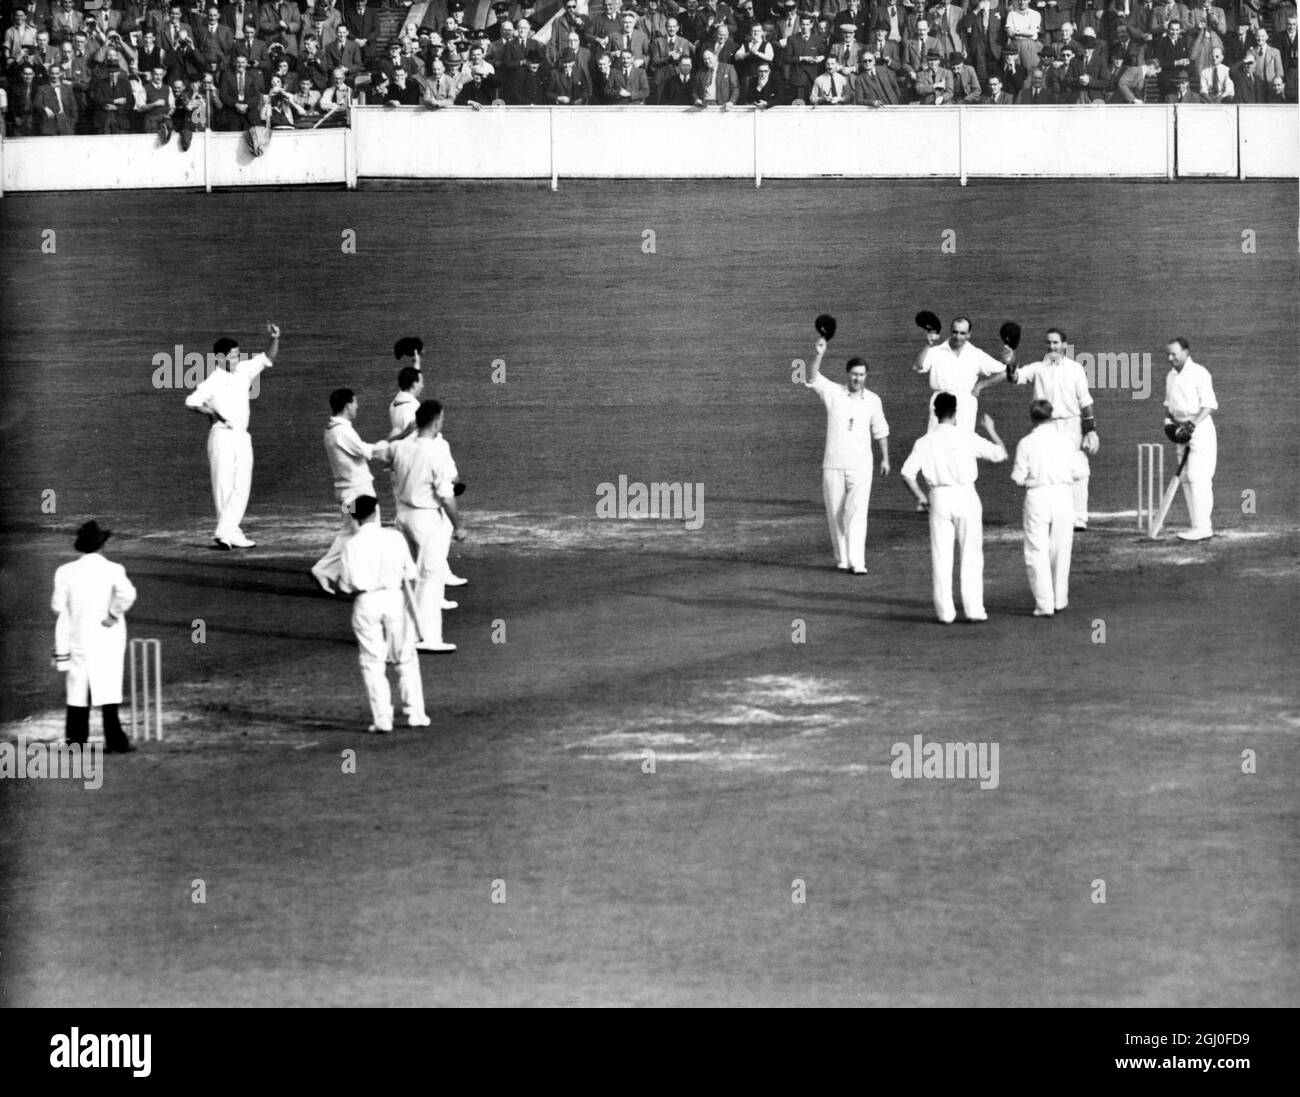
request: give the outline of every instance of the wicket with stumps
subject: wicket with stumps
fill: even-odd
[[[155,739],[163,740],[163,713],[161,659],[161,647],[159,639],[130,639],[130,659],[131,735],[132,739],[140,738],[140,729],[142,725],[144,741],[149,741],[151,721]]]
[[[1137,530],[1150,534],[1157,517],[1164,489],[1164,456],[1165,448],[1162,444],[1147,443],[1138,445],[1138,463],[1137,486],[1138,493],[1137,514]]]

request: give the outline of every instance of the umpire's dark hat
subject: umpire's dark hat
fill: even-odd
[[[74,543],[74,550],[81,553],[89,553],[98,551],[111,536],[113,531],[100,528],[96,520],[92,519],[84,524],[78,529]]]

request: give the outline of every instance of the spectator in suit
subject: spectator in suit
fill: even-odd
[[[1252,27],[1247,21],[1241,21],[1225,38],[1224,45],[1226,62],[1230,68],[1235,68],[1247,53],[1251,52],[1254,43]]]
[[[621,25],[618,16],[620,5],[616,0],[606,0],[603,14],[591,19],[586,31],[589,47],[593,52],[609,50],[621,29]]]
[[[389,92],[386,102],[395,103],[402,106],[418,106],[422,97],[422,90],[418,82],[409,73],[405,68],[399,67],[394,70],[390,77]]]
[[[7,100],[5,104],[5,117],[7,133],[12,137],[22,137],[31,136],[39,132],[40,128],[36,113],[36,96],[37,90],[35,66],[29,61],[23,60],[15,63],[18,71],[15,77],[10,75]]]
[[[1029,82],[1021,89],[1016,98],[1016,102],[1021,105],[1055,105],[1057,101],[1055,95],[1046,85],[1044,70],[1040,67],[1034,69],[1030,75]]]
[[[1176,76],[1181,72],[1191,75],[1192,65],[1189,45],[1183,32],[1181,19],[1174,17],[1165,24],[1164,33],[1154,41],[1155,56],[1161,61],[1161,92],[1166,98],[1175,91]]]
[[[848,0],[840,9],[836,15],[840,26],[847,22],[853,24],[855,40],[859,46],[865,46],[873,37],[870,28],[870,14],[861,0]]]
[[[1019,52],[1014,50],[1003,50],[1000,69],[994,69],[1002,81],[1004,89],[1010,94],[1018,96],[1020,91],[1025,87],[1029,78],[1029,72],[1022,65]]]
[[[1269,36],[1267,31],[1261,26],[1255,33],[1256,44],[1253,51],[1256,58],[1256,67],[1259,74],[1271,85],[1276,78],[1286,78],[1280,51],[1269,44]]]
[[[1297,82],[1298,62],[1297,51],[1300,46],[1300,31],[1297,27],[1297,17],[1293,9],[1287,18],[1286,26],[1278,40],[1278,48],[1281,55],[1285,78],[1289,86],[1294,90]]]
[[[619,64],[612,72],[611,86],[613,95],[619,104],[630,105],[642,105],[649,99],[649,83],[644,68],[637,67],[632,51],[628,49],[622,49],[618,55]]]
[[[695,44],[707,40],[713,20],[714,13],[711,9],[701,6],[698,0],[685,0],[685,6],[676,13],[679,21],[682,35]]]
[[[1158,86],[1160,71],[1160,61],[1154,57],[1146,62],[1126,67],[1120,77],[1117,96],[1114,102],[1142,104],[1160,101]]]
[[[761,110],[780,104],[780,90],[773,74],[773,64],[767,61],[760,61],[754,69],[754,74],[745,81],[738,100],[741,105],[749,105]]]
[[[691,43],[679,33],[680,26],[675,16],[668,16],[664,23],[665,30],[663,36],[652,39],[648,66],[652,89],[656,91],[677,73],[677,64],[682,56],[690,56],[692,49]]]
[[[967,63],[964,52],[958,51],[948,55],[948,66],[953,76],[954,102],[974,104],[982,101],[980,81],[975,69]]]
[[[966,14],[963,6],[950,2],[940,2],[931,6],[927,14],[932,33],[939,40],[941,52],[947,57],[955,52],[965,52],[961,26]]]
[[[300,84],[310,84],[316,95],[316,99],[313,103],[313,110],[318,104],[320,94],[331,84],[330,66],[326,65],[320,50],[319,41],[313,34],[303,35],[300,44],[301,55],[299,59],[298,72]]]
[[[453,105],[458,89],[456,80],[447,71],[444,62],[439,58],[435,58],[432,62],[425,81],[425,90],[422,102],[424,106],[431,108],[441,108]]]
[[[471,71],[468,80],[462,83],[455,100],[455,105],[467,105],[476,109],[490,105],[498,98],[499,85],[496,76],[489,72],[485,63],[474,67]]]
[[[572,34],[577,34],[581,40],[585,40],[589,32],[589,22],[585,16],[578,13],[578,0],[564,0],[563,10],[552,27],[551,42],[567,43]],[[553,63],[553,69],[558,61],[558,56]]]
[[[403,56],[402,47],[398,42],[392,42],[390,46],[386,57],[380,62],[379,70],[389,76],[391,82],[397,69],[401,69],[406,72],[408,76],[416,74],[417,65]]]
[[[1193,91],[1190,86],[1190,74],[1184,70],[1178,72],[1174,78],[1174,91],[1166,97],[1166,102],[1177,104],[1202,103],[1206,100],[1197,91]]]
[[[351,38],[351,31],[346,23],[341,23],[336,29],[336,41],[324,50],[323,59],[325,66],[332,71],[340,67],[345,70],[350,85],[365,68],[364,58],[361,48]]]
[[[1256,57],[1251,53],[1247,53],[1232,71],[1232,76],[1234,87],[1234,102],[1249,104],[1269,102],[1269,86],[1257,72]]]
[[[1090,27],[1083,30],[1077,40],[1083,48],[1084,52],[1090,48],[1094,50],[1099,58],[1103,70],[1109,71],[1109,46],[1100,39],[1095,28]]]
[[[308,0],[308,4],[301,18],[302,30],[301,38],[305,39],[308,34],[316,36],[320,50],[324,50],[334,43],[338,26],[343,22],[342,14],[335,5],[335,0]]]
[[[540,47],[535,47],[526,55],[524,69],[519,75],[512,89],[512,98],[507,100],[514,105],[538,106],[547,104],[547,94],[549,83],[549,75],[544,68],[542,52]]]
[[[84,20],[82,13],[75,8],[72,0],[60,0],[58,8],[52,12],[50,23],[51,38],[54,43],[61,45],[65,42],[71,42],[76,32],[81,29]]]
[[[638,14],[630,8],[620,13],[619,20],[620,26],[618,31],[613,37],[613,51],[621,55],[625,50],[631,54],[634,66],[641,69],[645,68],[649,59],[650,49],[650,41],[645,32],[637,27]]]
[[[1212,50],[1216,47],[1223,48],[1226,32],[1226,15],[1222,9],[1213,5],[1211,0],[1199,0],[1198,4],[1189,10],[1186,16],[1186,26],[1193,71],[1197,73],[1211,65]]]
[[[561,57],[565,51],[574,53],[575,65],[587,88],[591,88],[594,69],[594,60],[589,49],[581,43],[581,39],[577,32],[570,31],[568,35],[567,43],[561,41],[553,50],[549,58],[549,68],[553,70],[559,67]]]
[[[931,50],[926,54],[925,67],[916,77],[915,88],[918,100],[928,103],[951,101],[955,92],[952,73],[941,66],[941,56],[938,50]]]
[[[873,38],[864,51],[872,54],[876,61],[877,67],[881,69],[888,68],[895,79],[896,84],[903,78],[903,71],[900,50],[900,43],[888,40],[888,30],[884,28],[876,28],[873,32]]]
[[[218,90],[223,110],[221,128],[227,131],[244,131],[256,122],[261,105],[262,93],[261,79],[257,71],[251,68],[247,55],[236,54],[233,69],[223,74],[218,83]]]
[[[988,105],[1009,105],[1015,102],[1014,98],[1004,90],[1000,78],[995,74],[990,77],[988,91],[978,102]]]
[[[852,99],[847,75],[840,72],[840,66],[834,58],[828,57],[825,64],[826,71],[815,80],[810,102],[814,105],[852,105]]]
[[[231,31],[233,38],[238,39],[242,34],[244,25],[249,22],[257,22],[259,7],[257,0],[227,0],[221,16],[223,22]]]
[[[731,65],[738,46],[732,39],[729,26],[725,23],[718,23],[713,28],[711,38],[701,40],[696,49],[696,61],[702,63],[704,50],[709,49],[713,50],[718,66]]]
[[[839,71],[848,79],[856,70],[861,48],[856,40],[856,27],[851,21],[843,20],[835,25],[831,44],[828,48],[828,58],[835,60]]]
[[[234,36],[232,30],[220,21],[220,10],[215,4],[207,9],[205,23],[196,29],[194,35],[194,49],[205,66],[215,65],[222,70],[226,67],[234,49]],[[142,54],[146,51],[142,42]],[[144,40],[148,42],[147,32]]]
[[[1064,82],[1069,101],[1084,104],[1094,101],[1104,101],[1109,78],[1109,68],[1096,46],[1095,37],[1084,37],[1082,44],[1082,56],[1076,56],[1067,68]]]
[[[596,67],[593,77],[590,104],[600,106],[617,105],[617,99],[616,90],[613,85],[613,77],[614,63],[610,54],[602,51],[596,58]]]
[[[104,62],[98,66],[90,87],[90,98],[94,111],[94,130],[100,134],[114,134],[129,131],[129,115],[133,97],[130,85],[120,66],[120,56],[111,48],[106,54]]]
[[[1210,64],[1201,70],[1200,79],[1200,91],[1205,100],[1212,103],[1233,101],[1235,93],[1230,70],[1224,62],[1224,52],[1222,46],[1215,46],[1211,53]]]
[[[302,30],[301,12],[295,0],[270,0],[261,6],[258,15],[259,32],[269,45],[274,42],[280,42],[289,56],[296,59],[299,54],[299,41]]]
[[[244,57],[247,61],[249,68],[256,71],[264,67],[268,59],[267,44],[257,36],[256,23],[245,23],[242,36],[235,44],[232,51],[232,58]],[[233,70],[233,62],[229,67]]]
[[[71,135],[75,133],[77,121],[77,105],[70,86],[63,82],[63,70],[61,64],[53,64],[48,69],[48,83],[36,88],[33,99],[33,119],[41,124],[37,132],[45,135]]]
[[[721,64],[712,49],[706,48],[702,53],[700,70],[695,73],[693,80],[694,104],[698,107],[720,105],[725,109],[729,106],[738,102],[739,88],[735,70],[730,64]]]
[[[786,48],[786,59],[787,65],[786,86],[792,98],[808,100],[811,96],[813,87],[827,55],[827,47],[824,37],[816,31],[811,13],[801,12],[799,18],[799,31],[789,39]]]
[[[158,45],[168,57],[168,64],[175,64],[171,55],[176,55],[182,52],[182,44],[187,40],[193,45],[193,28],[183,20],[183,5],[174,2],[168,9],[168,18],[158,34]]]
[[[1001,12],[993,9],[991,0],[979,0],[975,9],[966,14],[959,25],[962,47],[981,82],[986,82],[991,73],[996,72],[1000,66],[1002,54],[1003,23]]]
[[[638,28],[644,32],[652,45],[656,36],[663,37],[668,36],[667,22],[674,15],[666,10],[659,0],[646,0],[642,5],[643,11],[637,24]],[[677,5],[670,0],[670,5],[675,13]]]
[[[660,105],[671,106],[694,106],[695,98],[692,77],[693,61],[689,52],[679,56],[674,74],[665,79],[660,86],[656,100]]]
[[[559,65],[551,71],[547,93],[547,102],[559,105],[583,105],[591,100],[592,86],[585,76],[578,70],[576,54],[572,51],[565,51],[559,58]]]
[[[870,52],[864,52],[859,59],[859,72],[852,80],[852,101],[853,105],[879,107],[900,105],[902,101],[900,91],[892,73],[887,66],[878,63],[875,55]]]
[[[1297,99],[1295,92],[1287,87],[1285,80],[1282,76],[1277,76],[1273,80],[1269,90],[1266,102],[1273,103],[1295,103]]]
[[[356,0],[355,5],[344,11],[344,21],[354,42],[360,49],[364,66],[369,69],[375,62],[378,54],[379,40],[378,42],[379,27],[377,11],[369,6],[368,0]]]

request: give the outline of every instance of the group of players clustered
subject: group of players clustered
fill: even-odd
[[[1032,430],[1016,446],[1011,478],[1024,489],[1024,556],[1036,617],[1050,617],[1067,607],[1073,533],[1087,529],[1089,462],[1100,446],[1084,367],[1066,356],[1067,336],[1059,327],[1046,329],[1044,357],[1026,366],[1018,365],[1019,325],[1003,323],[999,359],[970,343],[971,321],[957,316],[944,341],[940,319],[928,310],[915,317],[926,339],[911,368],[928,377],[931,390],[929,431],[915,443],[900,472],[920,511],[929,512],[934,613],[944,625],[957,620],[952,587],[954,544],[959,549],[961,606],[967,621],[984,622],[982,505],[976,490],[977,462],[1005,462],[1009,455],[988,414],[978,421],[988,439],[976,432],[978,395],[999,381],[1033,385]],[[396,343],[399,391],[389,407],[391,433],[379,443],[363,442],[353,426],[359,403],[351,388],[332,391],[324,442],[340,514],[337,536],[311,573],[326,592],[353,594],[352,625],[372,717],[370,732],[391,732],[395,713],[385,667],[395,666],[401,704],[410,727],[428,727],[417,652],[453,653],[443,636],[443,612],[457,607],[445,590],[468,583],[449,569],[449,546],[465,536],[456,498],[465,490],[443,432],[443,407],[437,399],[422,400],[421,339],[407,336]],[[136,596],[123,568],[100,555],[109,533],[90,521],[79,530],[75,546],[82,558],[58,569],[55,576],[56,666],[67,673],[67,741],[86,743],[90,705],[103,707],[106,751],[131,750],[118,721],[126,638],[124,618]],[[823,314],[807,382],[828,412],[822,488],[837,568],[864,575],[869,501],[875,469],[873,443],[880,448],[880,474],[891,472],[886,419],[880,398],[866,387],[868,363],[859,356],[846,361],[846,384],[831,382],[820,369],[837,322]],[[253,459],[249,427],[251,387],[278,353],[280,329],[270,322],[268,349],[247,359],[229,337],[213,344],[220,364],[186,399],[186,405],[211,419],[207,446],[217,523],[214,540],[223,551],[253,547],[240,526],[249,500]],[[1217,409],[1210,373],[1191,358],[1189,341],[1179,336],[1168,343],[1164,433],[1179,446],[1181,484],[1191,522],[1179,537],[1193,542],[1210,538],[1217,441],[1212,413]],[[383,527],[369,462],[380,461],[391,470],[396,512],[393,529]]]

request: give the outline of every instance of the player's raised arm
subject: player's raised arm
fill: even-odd
[[[267,322],[267,330],[271,337],[271,341],[264,353],[269,360],[273,361],[278,352],[281,330],[279,326],[273,322]]]
[[[819,336],[814,346],[814,356],[810,364],[807,384],[812,385],[821,374],[821,365],[828,346],[827,338]]]
[[[915,324],[923,330],[925,339],[925,346],[921,348],[913,362],[911,367],[914,372],[923,373],[928,372],[927,356],[931,348],[943,341],[941,321],[934,312],[927,310],[922,310],[916,314]]]

